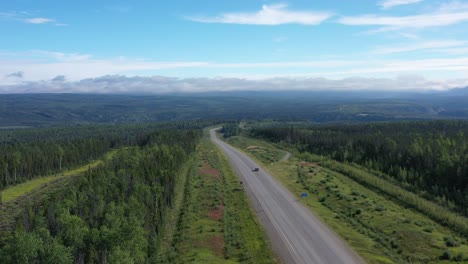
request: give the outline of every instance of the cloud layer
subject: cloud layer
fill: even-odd
[[[238,24],[267,25],[296,24],[311,25],[316,25],[321,23],[331,17],[334,14],[326,12],[302,11],[296,11],[287,9],[287,5],[283,4],[278,4],[274,5],[263,5],[261,11],[250,13],[227,13],[214,17],[188,17],[189,20],[204,23],[215,23]]]
[[[13,52],[0,52],[0,76],[6,76],[0,80],[0,85],[19,84],[23,82],[35,82],[52,79],[58,76],[66,76],[66,80],[73,81],[98,77],[99,76],[120,74],[127,75],[174,75],[170,72],[183,72],[187,75],[179,74],[175,76],[193,76],[193,72],[205,77],[221,76],[225,77],[232,76],[243,78],[257,79],[277,77],[325,77],[342,78],[355,76],[368,77],[388,77],[409,73],[442,78],[464,78],[468,72],[468,54],[466,50],[467,41],[461,40],[432,40],[432,41],[377,47],[369,53],[374,55],[368,58],[352,59],[320,59],[308,61],[249,62],[241,63],[226,63],[203,61],[176,61],[170,62],[124,58],[97,58],[86,54],[43,51]],[[408,52],[425,51],[429,49],[440,54],[449,54],[447,58],[407,59],[399,59],[377,58],[377,56],[385,56],[389,54]],[[451,54],[465,54],[465,56],[455,56]]]
[[[29,82],[13,85],[0,86],[0,93],[143,93],[158,94],[188,92],[192,93],[216,91],[284,91],[301,90],[306,91],[335,90],[339,91],[360,90],[378,90],[382,91],[409,90],[443,90],[458,87],[468,86],[468,79],[458,79],[443,81],[428,80],[419,76],[401,76],[393,79],[383,78],[346,78],[337,80],[322,78],[274,78],[258,80],[253,80],[238,78],[178,78],[158,76],[146,77],[128,77],[120,75],[108,75],[100,77],[85,79],[74,82],[65,82],[65,76],[58,76],[50,81]]]

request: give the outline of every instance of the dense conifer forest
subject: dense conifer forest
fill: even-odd
[[[15,231],[11,233],[3,233],[0,243],[0,263],[153,263],[157,261],[159,235],[165,213],[173,201],[175,180],[174,176],[194,151],[201,134],[201,130],[180,129],[176,130],[167,128],[149,131],[149,127],[121,127],[114,130],[107,130],[108,136],[104,137],[103,133],[96,133],[97,137],[80,136],[72,140],[63,139],[54,144],[47,142],[36,142],[23,137],[25,143],[5,144],[1,147],[8,151],[4,158],[9,167],[5,166],[8,175],[14,175],[23,181],[41,173],[60,170],[60,166],[71,166],[99,155],[111,148],[122,146],[112,158],[96,168],[88,171],[71,187],[24,208],[24,213],[18,218]],[[117,135],[127,135],[126,141]],[[35,150],[29,157],[28,150]],[[91,135],[96,130],[90,129]],[[42,167],[37,164],[47,164]],[[72,130],[65,130],[73,134]]]
[[[201,128],[212,123],[208,121],[187,121],[168,123],[124,125],[109,125],[47,128],[0,130],[0,180],[0,189],[41,176],[49,175],[84,164],[101,156],[110,150],[125,146],[145,145],[148,133],[157,129],[180,129]]]
[[[453,92],[437,93],[394,93],[318,91],[255,91],[168,95],[130,95],[126,94],[114,95],[92,94],[14,94],[0,95],[0,128],[21,126],[25,127],[103,124],[120,124],[207,119],[212,120],[259,120],[308,121],[321,123],[330,122],[361,122],[432,119],[468,119],[468,111],[466,103],[468,97],[465,88],[464,93],[457,94]]]
[[[297,149],[302,152],[309,152],[339,161],[357,164],[377,173],[383,173],[381,177],[391,176],[391,180],[405,188],[434,201],[455,211],[468,215],[468,121],[422,121],[416,122],[378,123],[345,125],[303,126],[289,126],[261,127],[254,128],[249,131],[251,136],[265,139],[275,142],[281,142]]]

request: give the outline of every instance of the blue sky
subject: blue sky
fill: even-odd
[[[12,86],[42,82],[67,83],[109,75],[132,77],[149,77],[154,76],[175,77],[188,80],[196,78],[221,79],[230,78],[256,80],[280,78],[320,80],[371,80],[389,89],[398,82],[400,88],[440,89],[468,85],[468,1],[412,0],[394,0],[314,1],[310,0],[282,1],[240,0],[232,1],[210,0],[188,1],[175,0],[107,1],[10,0],[0,2],[0,85],[12,90]],[[335,81],[334,86],[342,84]]]

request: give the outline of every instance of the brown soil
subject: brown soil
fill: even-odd
[[[252,145],[253,146],[249,146],[245,149],[247,150],[256,149],[262,149],[264,148],[260,146],[256,146]]]
[[[199,242],[199,246],[205,248],[207,248],[214,252],[216,255],[220,256],[224,256],[224,244],[225,246],[224,237],[221,235],[216,235],[211,237],[210,237],[207,239]]]
[[[199,169],[199,173],[202,175],[207,175],[215,177],[217,179],[219,179],[220,175],[219,170],[216,169],[211,166],[211,164],[204,162],[202,167]]]
[[[320,164],[316,163],[303,161],[298,164],[301,166],[306,167],[310,167],[314,168],[318,166]]]
[[[224,209],[224,205],[219,205],[213,210],[209,213],[209,215],[210,219],[215,220],[221,220],[223,216]]]

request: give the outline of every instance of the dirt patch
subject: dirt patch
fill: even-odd
[[[219,179],[220,175],[219,170],[216,169],[212,167],[210,163],[205,162],[201,168],[199,169],[199,173],[202,175],[207,175],[215,177],[217,179]]]
[[[247,150],[256,149],[263,149],[263,147],[257,146],[251,145],[253,146],[249,146],[245,149]]]
[[[201,241],[198,242],[200,243],[197,243],[200,247],[207,248],[211,250],[213,252],[218,256],[224,256],[224,248],[225,244],[224,237],[221,235],[216,235],[214,236],[208,238],[208,239]]]
[[[215,220],[221,220],[223,216],[224,209],[224,205],[220,205],[215,208],[215,209],[210,212],[209,211],[209,215],[210,219]]]
[[[303,161],[298,164],[301,166],[306,167],[310,167],[314,168],[320,165],[317,163]]]

